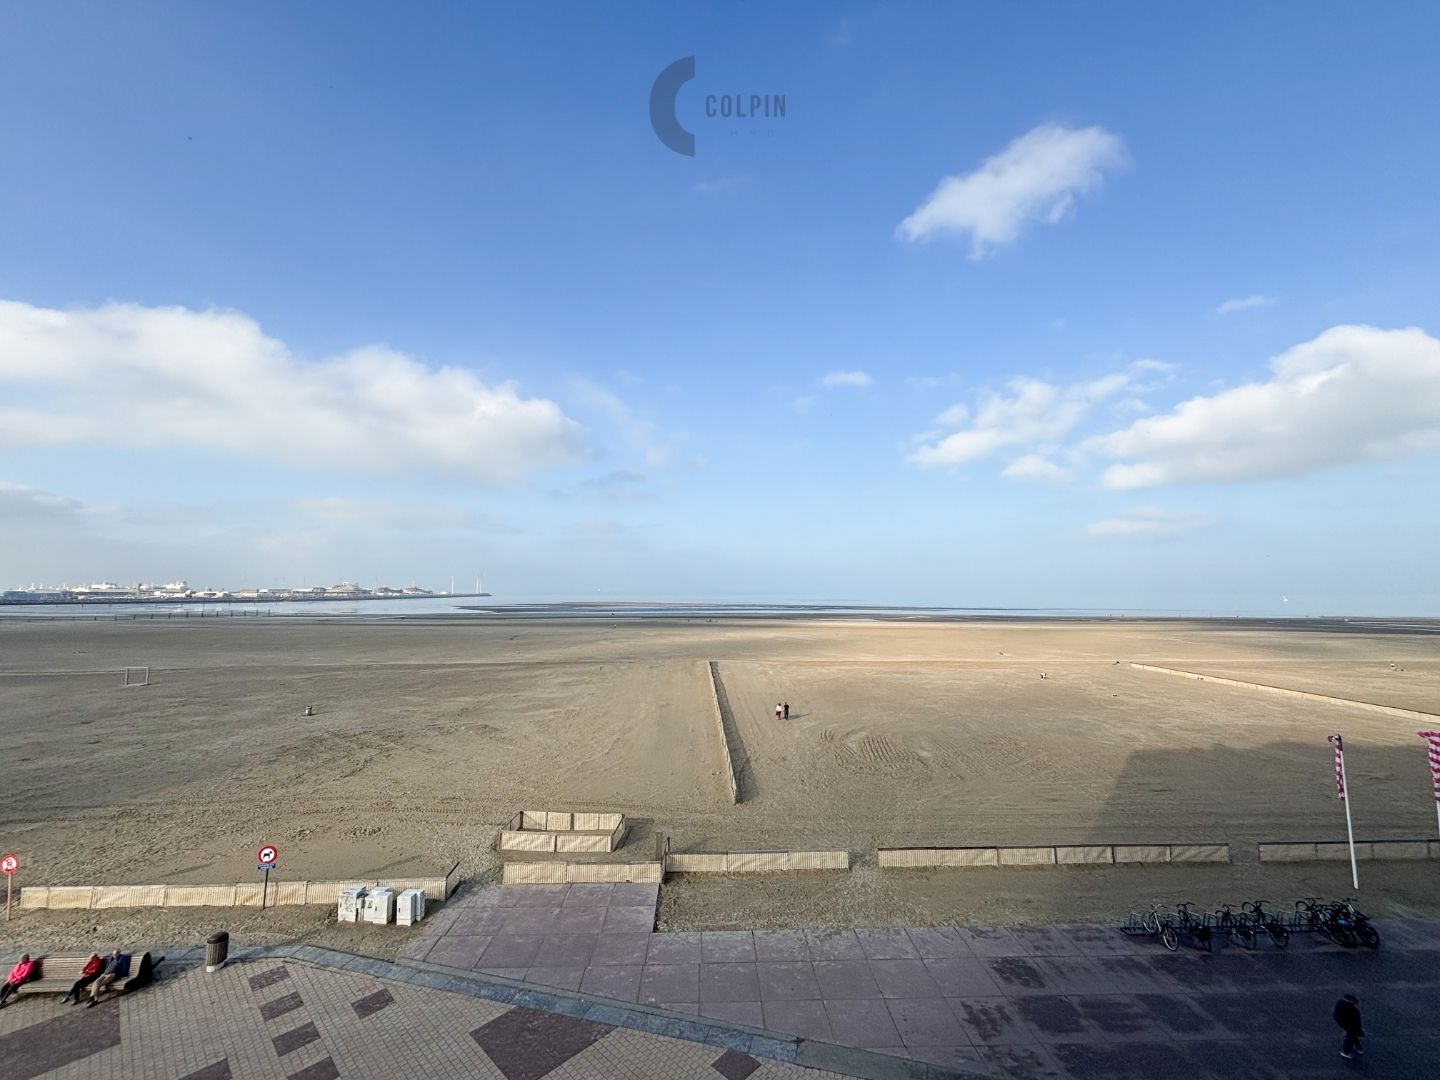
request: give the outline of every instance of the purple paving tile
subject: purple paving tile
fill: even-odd
[[[638,965],[592,966],[586,969],[580,987],[582,992],[627,1002],[637,1002],[643,967]]]
[[[745,1080],[760,1067],[760,1062],[747,1055],[731,1049],[726,1051],[711,1063],[711,1067],[727,1080]]]
[[[492,935],[501,929],[507,916],[514,909],[488,907],[466,910],[454,919],[446,935]]]
[[[961,937],[968,943],[975,955],[983,957],[1010,956],[1019,956],[1028,955],[1025,947],[1012,936],[1006,928],[993,926],[969,926],[956,928]]]
[[[552,931],[561,910],[559,905],[549,906],[530,905],[513,908],[504,914],[498,934],[548,933]]]
[[[856,929],[855,934],[867,959],[875,960],[918,959],[919,954],[905,929]]]
[[[482,967],[475,968],[479,973],[520,982],[525,981],[530,969],[525,967]]]
[[[816,1000],[804,1001],[770,1001],[762,1004],[764,1025],[767,1029],[812,1039],[827,1041],[834,1040],[824,1002]]]
[[[702,962],[707,963],[738,962],[753,962],[755,958],[753,937],[750,931],[702,932]]]
[[[907,1048],[906,1055],[914,1061],[935,1065],[972,1075],[979,1073],[987,1076],[991,1069],[981,1056],[979,1049],[968,1044],[960,1045],[930,1046],[918,1045]]]
[[[1111,986],[1122,987],[1134,993],[1159,993],[1178,990],[1177,983],[1160,973],[1155,972],[1144,957],[1128,955],[1092,956],[1092,961]]]
[[[227,1059],[222,1059],[203,1068],[185,1075],[181,1080],[232,1080],[233,1075]]]
[[[970,1046],[970,1039],[943,997],[917,999],[893,999],[887,1001],[890,1013],[903,1042],[907,1047],[922,1046]]]
[[[307,1022],[273,1037],[271,1041],[277,1056],[283,1057],[319,1039],[320,1035],[314,1022]]]
[[[701,1002],[726,1001],[758,1001],[760,997],[756,966],[752,963],[717,963],[701,965],[699,973],[700,987],[700,998]]]
[[[465,935],[449,934],[439,939],[430,950],[424,959],[428,962],[440,965],[467,969],[473,969],[493,939],[490,935]]]
[[[611,905],[632,906],[649,906],[653,908],[658,902],[659,885],[654,884],[620,883],[612,886]]]
[[[926,959],[973,958],[974,955],[967,940],[954,927],[927,927],[909,929],[908,934],[917,954]]]
[[[544,938],[532,962],[532,966],[584,967],[589,965],[599,936],[595,934],[552,934]]]
[[[656,1004],[661,1008],[669,1011],[681,1013],[688,1015],[698,1015],[700,1007],[698,1002],[661,1002]]]
[[[493,936],[475,966],[482,969],[493,969],[499,967],[528,967],[533,964],[544,937],[536,934],[517,935],[513,934],[498,934]]]
[[[590,967],[616,965],[643,965],[647,955],[647,945],[650,935],[645,933],[602,933],[598,938],[590,963]]]
[[[558,907],[563,904],[572,886],[561,884],[541,884],[537,885],[509,886],[515,890],[514,905],[518,907],[538,906],[547,907]]]
[[[288,1074],[287,1080],[338,1080],[340,1073],[332,1058],[328,1056],[296,1072]]]
[[[988,957],[984,963],[995,982],[1006,995],[1058,993],[1059,988],[1051,983],[1035,958],[1024,956]]]
[[[352,1008],[358,1020],[363,1020],[394,1003],[394,999],[389,990],[383,987],[373,993],[352,1002]]]
[[[523,1008],[514,1008],[470,1033],[472,1037],[507,1080],[539,1080],[614,1030],[610,1026],[556,1014],[545,1013]]]
[[[250,977],[249,986],[252,991],[258,991],[279,982],[290,978],[288,967],[281,965]]]
[[[758,930],[752,932],[756,961],[777,961],[810,960],[810,953],[804,932],[796,930],[780,930],[776,931]]]
[[[924,961],[917,959],[870,960],[870,970],[884,998],[941,998],[941,990],[927,970]]]
[[[977,1051],[992,1073],[1007,1080],[1072,1080],[1046,1048],[1036,1045],[977,1046]]]
[[[303,1000],[298,992],[293,992],[260,1004],[261,1019],[268,1022],[303,1006]]]
[[[1009,929],[1015,940],[1021,944],[1030,955],[1039,956],[1076,955],[1080,952],[1067,935],[1056,928],[1045,926],[1017,926]]]
[[[815,961],[812,966],[822,997],[827,1000],[881,998],[880,990],[870,969],[869,963],[864,960]]]
[[[587,883],[571,885],[563,901],[563,905],[567,907],[575,906],[606,907],[612,902],[615,886],[611,884]]]
[[[1059,1044],[1050,1048],[1055,1057],[1071,1076],[1081,1080],[1092,1078],[1108,1080],[1151,1080],[1155,1077],[1171,1075],[1181,1064],[1172,1046],[1125,1042],[1124,1043],[1093,1045],[1079,1044],[1073,1045]]]
[[[523,981],[560,989],[579,990],[586,969],[585,967],[533,966],[526,971]]]
[[[1012,1003],[1003,996],[954,999],[950,1001],[951,1010],[970,1040],[977,1045],[1004,1045],[1033,1044],[1037,1041],[1034,1031],[1021,1019]]]
[[[1116,984],[1111,976],[1092,959],[1076,955],[1037,958],[1034,962],[1041,972],[1047,984],[1056,988],[1056,992],[1068,994],[1099,993],[1112,993],[1129,988]]]
[[[1055,927],[1082,955],[1097,956],[1127,954],[1130,950],[1129,939],[1114,928],[1083,924]]]
[[[4,1067],[6,1080],[27,1080],[80,1061],[121,1044],[121,1027],[118,1001],[113,999],[93,1009],[77,1008],[0,1035],[0,1061]],[[29,1011],[35,1007],[32,1002],[20,1001],[17,1006]],[[7,1008],[16,1008],[13,1001]]]
[[[923,961],[926,971],[945,997],[957,997],[997,995],[1000,991],[983,962],[976,958],[936,958]]]
[[[761,1003],[757,1001],[737,1002],[717,1002],[701,1002],[699,1012],[702,1016],[757,1028],[764,1028],[764,1022]]]
[[[761,1001],[780,1000],[814,1000],[822,997],[810,963],[806,961],[781,961],[777,962],[761,962],[756,964]]]
[[[1077,1007],[1087,1023],[1097,1031],[1124,1041],[1142,1041],[1169,1040],[1171,1036],[1168,1028],[1153,1017],[1147,1008],[1132,996],[1120,994],[1101,995],[1074,995],[1069,1000]]]
[[[655,916],[653,906],[621,906],[614,902],[607,908],[602,928],[603,933],[634,933],[638,932],[649,933],[654,929]]]
[[[858,938],[853,930],[805,930],[805,935],[812,961],[838,961],[861,960],[866,958]]]
[[[585,933],[600,933],[605,922],[606,908],[602,906],[568,906],[561,909],[550,928],[553,933],[562,934]]]
[[[528,890],[536,886],[495,886],[481,889],[466,897],[464,904],[468,907],[492,907],[496,908],[516,906],[522,896],[526,895]]]
[[[1091,1041],[1094,1033],[1084,1020],[1078,1009],[1066,998],[1058,996],[1032,995],[1013,999],[1013,1005],[1035,1033],[1039,1041],[1047,1044]]]
[[[657,965],[647,964],[644,968],[640,985],[639,1001],[645,1003],[678,1002],[699,1002],[699,964],[673,964]]]
[[[701,960],[701,935],[697,933],[656,933],[649,936],[647,956],[647,964],[698,964]]]
[[[1189,997],[1184,995],[1136,994],[1136,1000],[1156,1022],[1166,1028],[1174,1039],[1205,1038],[1218,1038],[1224,1034],[1209,1016],[1201,1011]]]
[[[824,1002],[834,1040],[843,1045],[867,1048],[899,1047],[901,1040],[885,1002],[880,999],[862,999],[858,1000],[833,1000]]]

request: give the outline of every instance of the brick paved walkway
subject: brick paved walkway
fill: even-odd
[[[334,970],[294,960],[261,959],[230,965],[211,975],[192,962],[186,970],[162,969],[157,983],[91,1009],[61,1005],[56,995],[22,997],[0,1011],[0,1074],[7,1080],[162,1080],[219,1080],[252,1078],[306,1080],[477,1077],[498,1080],[611,1080],[693,1078],[704,1080],[815,1080],[836,1075],[749,1054],[735,1047],[671,1037],[589,1018],[488,1000],[462,993],[374,975],[363,969],[393,970],[382,962],[311,950],[317,957],[354,965],[356,970]],[[394,969],[398,974],[425,983],[425,974]]]
[[[1364,1068],[1370,1077],[1440,1078],[1440,923],[1396,920],[1381,926],[1386,941],[1378,952],[1350,951],[1298,934],[1290,948],[1167,953],[1157,943],[1096,926],[1019,928],[981,927],[824,931],[653,933],[657,886],[532,886],[480,889],[451,903],[401,954],[410,960],[642,1004],[1014,1080],[1100,1080],[1178,1076],[1220,1080],[1332,1076],[1345,1067],[1329,1010],[1341,992],[1359,993],[1372,1041]]]

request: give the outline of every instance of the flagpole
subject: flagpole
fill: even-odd
[[[1357,894],[1359,890],[1358,877],[1358,869],[1353,832],[1353,826],[1348,795],[1348,782],[1345,786],[1346,795],[1343,800],[1345,811],[1351,868],[1352,868],[1352,884]],[[1341,761],[1341,774],[1343,783],[1345,772],[1343,755]]]
[[[1350,859],[1352,871],[1352,884],[1357,894],[1359,890],[1358,877],[1358,867],[1356,858],[1351,811],[1348,796],[1348,785],[1346,779],[1342,736],[1338,733],[1326,737],[1334,747],[1334,760],[1337,794],[1345,809]]]

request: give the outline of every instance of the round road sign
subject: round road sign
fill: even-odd
[[[7,875],[12,874],[18,870],[19,864],[18,856],[12,854],[8,854],[0,858],[0,871]]]
[[[276,862],[278,858],[278,851],[273,845],[265,845],[260,848],[258,854],[258,860],[261,865],[272,864]]]

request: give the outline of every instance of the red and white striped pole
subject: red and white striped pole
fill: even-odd
[[[1355,850],[1350,806],[1348,801],[1342,737],[1339,733],[1328,736],[1328,741],[1335,747],[1335,763],[1337,794],[1345,809],[1353,887],[1358,893],[1358,868]]]
[[[1428,760],[1431,774],[1437,814],[1437,831],[1440,831],[1440,731],[1425,731],[1418,734],[1422,739],[1426,739],[1428,744]]]

